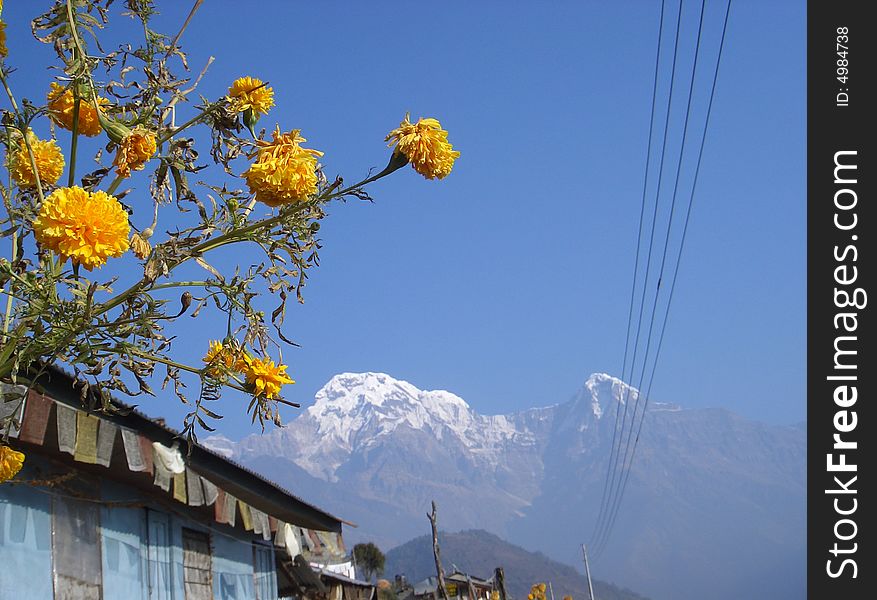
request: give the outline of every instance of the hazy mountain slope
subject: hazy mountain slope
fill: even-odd
[[[594,563],[595,572],[658,598],[694,597],[733,598],[742,593],[756,598],[800,598],[805,582],[805,440],[801,430],[753,423],[724,410],[706,410],[649,412],[620,511],[606,550]],[[544,489],[551,491],[538,497],[508,538],[518,543],[534,538],[589,541],[599,507],[609,452],[609,445],[564,456],[564,450],[580,443],[557,434],[546,452]],[[544,550],[570,564],[579,558],[577,545],[569,543]],[[684,594],[678,583],[685,581]]]
[[[492,534],[482,530],[469,530],[456,533],[440,533],[439,539],[444,570],[449,574],[455,567],[464,572],[482,578],[491,577],[496,567],[501,566],[505,572],[507,591],[512,597],[521,600],[525,599],[532,584],[540,582],[550,582],[556,599],[570,594],[575,600],[586,600],[588,596],[586,578],[568,565],[553,561],[541,553],[531,552],[507,542]],[[423,535],[387,552],[384,576],[391,578],[397,574],[404,574],[412,584],[435,574],[431,535]],[[642,596],[602,581],[594,581],[595,595],[601,600],[640,600]]]

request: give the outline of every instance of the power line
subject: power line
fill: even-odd
[[[662,321],[659,338],[646,391],[643,412],[637,431],[630,460],[624,475],[618,501],[614,508],[605,538],[607,540],[615,523],[622,498],[628,482],[631,468],[641,434],[644,420],[650,397],[658,360],[663,342],[682,257],[696,190],[714,98],[720,64],[723,51],[732,0],[728,0],[726,8],[710,93],[689,200],[674,268],[674,272]],[[696,50],[689,101],[683,133],[683,148],[685,143],[694,79],[696,75],[697,54]],[[674,188],[673,205],[675,204],[682,159],[682,151],[680,151],[680,162],[677,168],[676,181]],[[663,274],[664,261],[669,244],[670,222],[668,222],[661,272]],[[657,304],[657,290],[653,308],[653,319]],[[701,9],[701,26],[703,21],[703,3]],[[701,29],[698,30],[698,49],[700,39]],[[670,221],[672,221],[673,208],[671,207]],[[605,540],[599,551],[605,546]]]
[[[674,186],[669,213],[661,260],[654,297],[650,313],[648,330],[645,349],[640,376],[636,386],[637,392],[631,426],[627,437],[624,454],[621,465],[621,481],[615,501],[611,507],[603,538],[599,542],[598,553],[602,551],[603,547],[609,536],[614,525],[623,495],[626,481],[629,477],[629,472],[632,465],[632,455],[629,463],[628,459],[633,441],[633,431],[636,426],[637,410],[642,400],[642,384],[648,365],[657,306],[666,260],[675,209],[680,174],[683,161],[698,61],[702,36],[705,0],[702,0],[700,11],[697,37],[685,113],[682,136],[676,170]],[[644,408],[640,416],[640,429],[645,417],[645,408],[648,401],[643,401]]]
[[[654,209],[652,218],[646,264],[644,272],[645,277],[639,307],[639,311],[631,363],[631,375],[635,368],[645,301],[645,297],[651,266],[651,262],[660,191],[662,182],[674,88],[677,62],[683,0],[680,0],[677,15],[676,28],[668,97],[659,167]],[[608,480],[608,500],[605,507],[611,506],[618,489],[616,484],[619,473],[618,460],[622,442],[619,438],[614,462],[610,461],[610,468],[611,476]],[[626,426],[630,397],[630,387],[628,386],[625,394],[624,407],[621,425],[621,435],[623,439]],[[605,509],[599,512],[604,516],[598,523],[596,537],[601,537],[606,524]]]
[[[651,160],[651,150],[654,126],[658,79],[664,19],[665,5],[666,0],[662,0],[661,7],[659,28],[656,52],[655,67],[649,125],[649,130],[642,197],[637,238],[636,251],[628,318],[621,378],[623,383],[626,372],[632,319],[635,297],[642,234],[646,201],[649,168]],[[600,505],[600,510],[592,532],[592,539],[595,534],[597,526],[601,521],[605,505],[607,489],[611,471],[616,439],[621,412],[620,403],[616,403],[616,413],[609,462],[607,466],[607,473]]]

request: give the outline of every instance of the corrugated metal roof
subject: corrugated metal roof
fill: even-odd
[[[245,466],[205,446],[195,443],[188,450],[188,442],[179,431],[169,427],[161,420],[154,419],[133,407],[113,397],[113,404],[124,410],[125,414],[98,413],[100,417],[146,434],[155,441],[166,443],[176,441],[189,452],[184,452],[187,463],[192,469],[242,500],[270,515],[290,523],[311,529],[341,532],[341,523],[356,527],[353,523],[340,518],[303,500],[288,490]],[[78,391],[73,390],[74,377],[58,367],[51,367],[48,379],[43,378],[37,383],[55,400],[82,409]],[[279,496],[285,497],[291,506],[284,510],[278,504]]]

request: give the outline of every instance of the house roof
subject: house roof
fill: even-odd
[[[120,413],[100,413],[99,417],[139,432],[150,439],[169,446],[176,441],[189,467],[226,491],[250,505],[278,519],[306,528],[341,533],[342,523],[353,525],[303,500],[284,488],[242,465],[202,445],[195,443],[190,444],[179,432],[137,410],[113,397],[113,404],[124,410]],[[38,381],[38,387],[54,400],[81,409],[78,390],[74,389],[74,378],[59,368],[52,368],[49,373]]]
[[[322,577],[339,582],[360,587],[376,587],[372,583],[347,577],[341,574],[325,569],[317,567],[312,567],[312,569]]]

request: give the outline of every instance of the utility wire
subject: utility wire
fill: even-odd
[[[635,296],[641,246],[641,242],[646,202],[649,168],[651,160],[651,149],[653,136],[657,93],[657,88],[666,0],[662,0],[656,53],[655,66],[649,124],[649,130],[642,197],[636,248],[635,263],[633,273],[625,346],[621,376],[621,381],[624,382],[626,372],[633,312],[635,301]],[[621,411],[620,409],[621,403],[617,401],[615,420],[609,461],[600,504],[600,511],[594,525],[591,538],[595,537],[597,525],[601,522],[606,505],[606,495],[611,472]]]
[[[602,539],[598,541],[598,552],[601,552],[615,522],[623,494],[623,483],[627,480],[632,462],[627,462],[632,445],[634,428],[636,427],[637,411],[641,403],[644,405],[643,411],[640,416],[640,425],[645,417],[645,401],[643,402],[642,385],[648,365],[658,301],[660,296],[661,286],[675,211],[679,180],[683,161],[698,61],[702,35],[705,0],[702,0],[700,11],[697,37],[685,113],[682,136],[676,169],[674,185],[661,259],[655,291],[650,313],[646,344],[640,375],[636,385],[637,392],[630,429],[625,444],[624,456],[621,462],[621,480],[615,500],[610,509],[607,525]]]
[[[672,103],[677,62],[683,0],[680,0],[677,16],[675,37],[666,114],[659,167],[654,209],[652,219],[645,271],[645,277],[639,307],[639,311],[631,363],[631,375],[635,368],[643,317],[643,310],[650,270],[660,191],[662,182]],[[617,493],[617,484],[619,472],[618,460],[622,442],[619,438],[614,462],[610,461],[611,476],[608,483],[608,498],[607,507],[612,504]],[[621,436],[623,437],[627,422],[630,396],[630,386],[626,389],[621,427]],[[598,523],[596,537],[601,538],[606,524],[605,512],[601,511],[603,518]]]
[[[677,280],[692,210],[712,109],[726,34],[732,0],[728,0],[724,17],[721,37],[713,75],[712,83],[690,195],[672,279],[661,327],[659,338],[646,391],[643,411],[637,431],[629,464],[623,479],[619,500],[615,507],[608,527],[607,540],[614,526],[622,498],[628,482],[633,461],[641,434],[644,420],[650,397],[658,360],[663,343],[670,310]],[[668,227],[664,252],[665,257],[669,241],[670,223]],[[697,57],[696,53],[692,77],[692,86],[696,71]],[[679,171],[677,168],[676,184],[678,187]],[[674,187],[674,205],[676,196],[676,187]],[[683,155],[680,151],[680,168]],[[703,5],[701,11],[701,24],[703,17]],[[688,111],[686,117],[686,131],[688,122]],[[685,140],[685,133],[683,133],[683,145]],[[691,97],[689,95],[689,111]]]

